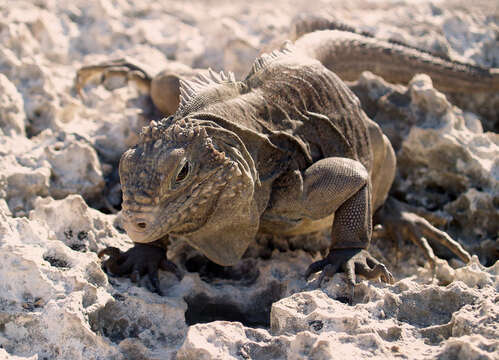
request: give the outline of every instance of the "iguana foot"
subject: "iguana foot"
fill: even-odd
[[[403,238],[408,238],[421,248],[433,268],[435,267],[436,261],[436,257],[427,239],[432,240],[444,246],[466,263],[471,260],[471,256],[459,243],[454,240],[445,232],[435,227],[427,220],[423,217],[413,212],[414,210],[411,206],[401,203],[393,198],[389,198],[375,216],[375,221],[382,223],[382,228],[376,227],[373,233],[373,238],[384,238],[388,237],[396,240],[397,244],[403,244]]]
[[[158,275],[158,269],[173,272],[180,281],[182,276],[176,265],[166,258],[164,249],[156,246],[145,244],[135,244],[135,246],[124,253],[119,249],[115,247],[108,247],[102,250],[98,253],[98,257],[102,258],[106,255],[110,257],[102,263],[102,267],[106,273],[116,276],[121,276],[130,274],[130,277],[133,282],[138,283],[141,277],[147,274],[149,278],[152,287],[151,291],[158,293],[159,295],[163,295],[160,289],[160,285]]]
[[[83,89],[91,80],[98,78],[98,85],[103,84],[110,91],[108,79],[117,78],[129,82],[133,82],[143,94],[149,95],[154,105],[164,117],[175,113],[179,105],[180,89],[180,80],[192,80],[197,78],[201,75],[208,76],[210,73],[208,69],[193,69],[186,65],[181,63],[172,61],[168,63],[168,68],[151,77],[146,71],[132,62],[125,59],[119,59],[95,65],[85,66],[78,70],[75,80],[75,89],[80,97],[84,98]]]
[[[149,94],[152,78],[142,69],[138,66],[124,59],[119,59],[95,65],[86,66],[79,69],[76,76],[75,83],[75,88],[78,94],[83,97],[82,89],[93,79],[100,75],[99,84],[105,84],[108,79],[115,77],[121,78],[125,80],[134,82],[142,92]]]
[[[305,277],[308,279],[311,274],[322,271],[318,281],[320,286],[324,278],[333,276],[340,269],[344,271],[351,286],[355,286],[356,274],[361,275],[368,279],[380,278],[383,282],[391,284],[394,282],[394,277],[387,269],[385,265],[376,260],[368,251],[360,249],[338,249],[331,250],[327,257],[322,260],[312,263],[308,268]]]

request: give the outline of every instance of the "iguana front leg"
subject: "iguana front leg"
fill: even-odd
[[[102,250],[97,255],[101,259],[108,255],[108,260],[103,261],[102,267],[108,275],[119,276],[130,275],[131,281],[138,283],[141,277],[147,274],[149,278],[152,291],[162,295],[158,275],[158,269],[173,272],[180,281],[181,275],[176,265],[166,258],[166,252],[160,241],[149,244],[136,244],[131,248],[125,252],[115,247],[108,247]]]
[[[368,172],[360,162],[346,158],[333,158],[325,158],[315,163],[304,172],[302,205],[304,214],[313,219],[320,219],[334,213],[334,220],[332,226],[332,242],[328,256],[322,260],[311,264],[306,273],[307,278],[313,273],[323,270],[319,282],[327,276],[331,276],[341,268],[345,272],[350,283],[355,284],[356,274],[360,274],[369,279],[378,278],[385,282],[392,283],[393,277],[386,267],[370,255],[366,250],[369,245],[371,236],[371,207],[370,180]]]

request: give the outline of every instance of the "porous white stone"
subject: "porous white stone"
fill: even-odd
[[[87,204],[105,210],[105,198],[117,207],[120,190],[117,171],[119,156],[137,141],[138,131],[153,117],[151,103],[130,84],[107,81],[104,86],[120,86],[112,91],[94,83],[85,87],[82,98],[75,94],[73,83],[76,70],[81,66],[124,57],[135,60],[153,74],[172,65],[171,59],[193,66],[235,71],[242,79],[259,50],[286,36],[292,17],[309,11],[332,17],[384,38],[389,37],[457,59],[490,66],[498,66],[497,21],[493,2],[463,4],[458,2],[403,2],[354,0],[345,3],[328,1],[218,2],[83,0],[5,1],[0,10],[0,359],[234,359],[429,358],[452,359],[496,359],[499,350],[498,309],[497,300],[499,263],[485,269],[479,262],[493,264],[497,258],[497,199],[499,176],[498,134],[483,131],[496,129],[499,95],[447,96],[435,90],[428,76],[418,74],[408,86],[389,84],[367,72],[352,87],[367,104],[373,118],[382,126],[397,150],[400,175],[394,189],[412,202],[439,211],[451,221],[448,231],[476,255],[468,265],[438,260],[434,277],[419,250],[407,242],[399,264],[394,260],[391,243],[374,243],[371,251],[392,269],[397,281],[393,286],[360,278],[353,292],[341,273],[319,286],[317,274],[307,281],[302,277],[308,265],[319,258],[327,238],[301,245],[305,239],[261,239],[238,265],[231,268],[215,267],[179,241],[171,245],[168,255],[184,274],[181,282],[173,274],[161,271],[159,277],[163,298],[149,291],[147,276],[137,284],[127,278],[109,277],[102,271],[98,251],[112,245],[124,251],[133,245],[120,226],[120,215],[105,214]]]
[[[499,154],[499,139],[496,133],[484,132],[479,120],[475,114],[463,111],[451,103],[444,94],[435,89],[430,78],[425,74],[416,75],[406,87],[388,84],[380,78],[370,73],[364,73],[353,88],[359,95],[363,102],[376,108],[374,119],[379,123],[393,144],[397,153],[397,165],[398,175],[394,185],[398,193],[403,193],[406,200],[416,205],[439,211],[442,215],[447,216],[451,234],[460,238],[467,248],[479,255],[484,264],[491,264],[497,260],[497,247],[496,242],[499,229],[498,213],[496,207],[496,200],[499,189],[499,178],[497,174]]]
[[[16,88],[8,79],[4,74],[0,74],[0,128],[3,133],[7,135],[14,133],[25,135],[25,124],[24,103],[21,95]]]

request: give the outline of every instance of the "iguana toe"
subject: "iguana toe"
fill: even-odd
[[[103,258],[106,254],[109,258],[103,262],[102,266],[105,272],[111,275],[118,276],[130,275],[132,282],[139,283],[141,278],[147,274],[150,281],[149,287],[151,291],[162,295],[158,274],[158,270],[161,269],[174,273],[179,280],[181,279],[181,274],[176,265],[170,261],[166,259],[165,250],[156,246],[145,244],[136,244],[134,247],[125,252],[113,247],[109,247],[104,249],[98,253],[99,258]]]
[[[358,249],[337,249],[331,251],[326,258],[313,263],[309,267],[305,275],[307,279],[315,272],[322,271],[319,277],[319,287],[324,279],[332,277],[338,270],[342,270],[346,275],[348,283],[353,287],[355,284],[357,274],[363,276],[368,279],[373,279],[380,278],[383,282],[391,284],[394,282],[394,276],[388,271],[386,267],[369,254],[366,250]]]

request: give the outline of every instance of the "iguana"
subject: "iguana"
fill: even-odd
[[[455,63],[402,45],[381,41],[360,34],[339,30],[309,32],[294,43],[286,42],[281,49],[258,56],[245,80],[237,81],[233,75],[202,70],[180,74],[164,73],[152,79],[143,70],[128,63],[113,63],[82,68],[77,79],[77,88],[81,88],[92,75],[104,73],[110,75],[121,74],[138,81],[150,91],[154,104],[165,114],[175,113],[159,122],[153,121],[142,130],[139,143],[123,154],[119,169],[123,196],[122,211],[124,227],[136,246],[124,253],[114,248],[103,249],[98,256],[110,255],[103,266],[114,275],[132,274],[132,280],[148,273],[155,291],[160,292],[157,271],[159,267],[178,273],[176,267],[166,259],[164,250],[157,245],[167,246],[169,235],[182,238],[214,262],[225,266],[236,264],[256,236],[260,233],[291,236],[331,229],[330,253],[325,258],[310,265],[305,276],[322,271],[319,281],[341,269],[346,273],[349,283],[353,285],[357,274],[391,283],[394,276],[367,251],[372,235],[372,219],[374,212],[389,224],[386,228],[398,236],[402,231],[422,247],[430,260],[434,260],[433,251],[424,237],[440,242],[466,263],[471,257],[459,244],[418,215],[408,212],[406,206],[387,196],[395,175],[396,159],[392,146],[377,124],[364,113],[357,98],[337,75],[349,77],[366,68],[387,77],[389,81],[407,81],[416,72],[426,72],[433,76],[436,88],[458,87],[466,91],[499,89],[499,77],[496,71]],[[178,109],[174,110],[177,92],[179,96]]]

